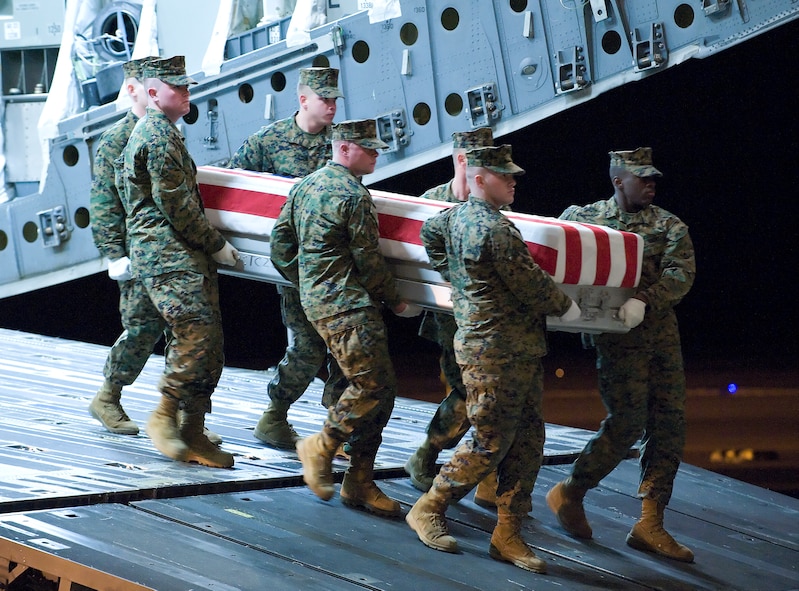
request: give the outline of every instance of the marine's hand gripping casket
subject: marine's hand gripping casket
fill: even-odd
[[[548,329],[578,332],[623,332],[627,330],[616,316],[619,306],[632,295],[640,277],[644,241],[639,236],[598,226],[561,221],[556,219],[509,212],[508,216],[516,224],[537,264],[550,274],[562,290],[578,302],[583,312],[582,319],[567,323],[551,317],[547,319]],[[287,283],[271,265],[269,239],[272,228],[289,191],[296,180],[263,173],[208,167],[198,167],[198,179],[208,218],[240,252],[241,260],[237,268],[222,268],[223,273],[279,284]],[[381,249],[395,275],[400,293],[408,300],[430,309],[451,312],[450,287],[430,266],[419,236],[421,225],[426,219],[453,204],[371,190],[379,218]]]

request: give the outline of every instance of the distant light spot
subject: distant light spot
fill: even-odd
[[[559,368],[555,370],[555,376],[558,378],[563,378],[565,374],[565,373],[564,369],[560,368]]]

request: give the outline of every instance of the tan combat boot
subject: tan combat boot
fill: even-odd
[[[477,485],[474,496],[474,503],[482,507],[492,509],[496,509],[496,493],[498,485],[497,474],[496,469],[491,472]]]
[[[521,537],[521,526],[524,516],[498,513],[498,522],[492,534],[489,550],[490,556],[496,560],[509,562],[523,569],[538,573],[546,573],[546,564],[542,559],[538,558]]]
[[[232,454],[221,450],[218,446],[212,443],[204,434],[204,424],[205,410],[199,410],[202,406],[191,402],[189,407],[182,414],[182,422],[179,430],[181,438],[189,448],[183,461],[194,462],[206,466],[218,468],[231,468],[234,464],[234,458]]]
[[[423,492],[430,490],[433,480],[437,474],[436,461],[440,450],[431,444],[429,438],[425,440],[406,462],[404,469],[409,476],[414,487]]]
[[[137,435],[139,431],[138,427],[127,415],[120,402],[122,387],[105,380],[103,384],[89,405],[89,411],[92,416],[103,424],[106,429],[112,433],[128,435]]]
[[[546,500],[549,507],[556,516],[562,527],[569,533],[577,538],[586,539],[592,539],[592,530],[586,518],[583,506],[583,499],[587,491],[572,484],[570,477],[554,486],[546,495]]]
[[[458,548],[457,540],[449,534],[445,516],[445,512],[447,505],[447,500],[436,493],[435,489],[432,489],[420,497],[408,513],[405,519],[409,526],[415,531],[422,542],[429,547],[438,550],[451,553],[458,553]]]
[[[205,426],[202,433],[208,438],[210,442],[217,446],[221,445],[223,441],[222,436],[212,431]],[[184,411],[178,411],[178,423],[180,426],[183,422],[185,414]]]
[[[636,522],[627,537],[626,542],[630,547],[640,550],[653,552],[672,559],[690,563],[694,561],[694,554],[690,549],[676,541],[663,527],[665,506],[653,499],[644,498],[642,502],[642,515],[640,520]]]
[[[361,458],[354,454],[344,477],[340,491],[342,503],[351,507],[361,508],[381,516],[390,517],[398,517],[401,513],[400,504],[383,493],[373,481],[373,459]]]
[[[178,411],[179,400],[169,395],[164,394],[161,398],[159,405],[151,415],[146,426],[146,431],[156,449],[166,456],[179,461],[184,461],[188,452],[188,446],[182,439],[179,432],[176,418]]]
[[[332,459],[340,443],[323,431],[298,441],[296,446],[296,450],[303,467],[303,478],[307,486],[320,498],[326,501],[331,499],[335,492],[332,470]]]
[[[293,450],[295,449],[298,436],[291,424],[287,421],[288,405],[272,401],[267,409],[263,414],[256,426],[253,432],[254,437],[263,442],[279,449]]]

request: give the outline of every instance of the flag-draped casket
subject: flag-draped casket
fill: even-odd
[[[640,236],[599,226],[567,222],[551,218],[508,212],[508,216],[519,229],[532,255],[540,267],[551,275],[560,288],[579,303],[584,316],[576,322],[563,323],[557,318],[547,318],[548,329],[593,332],[624,332],[624,327],[616,317],[617,309],[633,292],[640,279],[643,243]],[[269,239],[272,228],[295,180],[269,174],[204,166],[198,168],[198,180],[208,219],[241,251],[241,262],[236,269],[222,269],[225,273],[278,284],[286,282],[272,266],[269,257]],[[406,299],[431,309],[451,311],[450,287],[430,266],[419,236],[423,221],[453,204],[374,190],[371,194],[377,208],[380,231],[380,247],[396,277],[400,292]]]

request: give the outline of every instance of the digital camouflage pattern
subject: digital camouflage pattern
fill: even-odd
[[[388,148],[388,145],[378,138],[376,123],[375,119],[362,119],[358,120],[348,120],[337,124],[333,124],[331,132],[331,141],[347,141],[355,143],[364,148],[371,149],[383,149]]]
[[[460,202],[455,195],[452,189],[452,182],[451,180],[446,183],[437,186],[430,189],[423,193],[420,197],[427,199],[456,203]]]
[[[166,357],[166,366],[159,384],[160,392],[184,401],[209,399],[221,374],[223,363],[223,342],[216,265],[211,256],[225,245],[225,239],[206,219],[196,180],[196,168],[175,125],[160,110],[148,108],[146,116],[139,121],[133,131],[121,158],[117,160],[117,184],[125,204],[130,245],[132,275],[142,282],[152,302],[172,334]]]
[[[122,64],[123,74],[125,78],[134,78],[139,80],[143,79],[143,67],[148,61],[162,59],[156,56],[148,56],[150,57],[141,58],[127,61]]]
[[[572,300],[558,289],[554,282],[533,260],[517,229],[509,219],[484,200],[471,196],[468,202],[451,208],[429,219],[422,226],[421,237],[433,267],[452,285],[454,312],[457,328],[454,345],[467,395],[466,408],[469,422],[475,429],[472,439],[461,444],[433,481],[434,492],[449,500],[459,500],[496,468],[498,477],[497,501],[498,513],[523,515],[531,510],[531,493],[541,464],[544,436],[544,426],[541,410],[543,390],[543,373],[540,359],[546,352],[544,328],[545,314],[561,315],[569,309]]]
[[[301,180],[293,187],[273,229],[270,240],[272,262],[283,275],[299,287],[300,299],[307,317],[324,340],[349,383],[336,404],[330,408],[324,431],[337,442],[349,439],[353,456],[373,459],[379,445],[382,429],[390,415],[396,393],[396,379],[388,352],[387,337],[379,307],[382,302],[393,308],[401,303],[394,280],[379,249],[379,236],[375,206],[367,189],[346,167],[330,161],[326,166]]]
[[[419,335],[438,344],[441,349],[440,360],[440,367],[450,391],[438,407],[427,428],[427,435],[432,445],[439,449],[451,449],[460,441],[470,427],[466,411],[466,389],[463,382],[460,367],[455,360],[454,338],[457,326],[453,315],[426,310],[419,329]]]
[[[696,272],[694,250],[686,224],[664,209],[651,205],[636,214],[619,210],[614,198],[581,207],[571,206],[561,215],[562,219],[602,225],[638,234],[644,238],[643,269],[637,292],[648,301],[643,322],[625,334],[595,335],[600,394],[609,414],[574,464],[572,479],[576,485],[587,489],[595,486],[626,457],[630,446],[642,436],[639,496],[652,498],[665,505],[670,499],[677,470],[681,461],[685,440],[685,379],[677,319],[673,308],[688,292],[693,284]]]
[[[454,317],[450,314],[425,310],[419,329],[419,335],[438,344],[441,349],[440,362],[441,371],[451,390],[438,407],[427,428],[427,435],[433,445],[440,449],[451,449],[460,441],[470,426],[467,416],[465,403],[466,391],[461,376],[460,368],[456,362],[453,341],[457,327]],[[420,198],[456,203],[460,202],[452,191],[452,181],[430,188]],[[470,142],[485,141],[484,132],[457,132],[453,134],[455,147],[465,147]]]
[[[196,167],[186,148],[180,133],[166,115],[156,109],[148,108],[146,116],[136,125],[125,149],[120,181],[125,186],[122,195],[127,213],[127,227],[130,238],[130,253],[132,273],[135,278],[152,277],[178,271],[192,271],[216,278],[216,265],[210,256],[225,246],[225,238],[207,220],[196,179]]]
[[[272,262],[283,276],[299,287],[301,302],[309,320],[313,321],[334,316],[342,312],[384,303],[394,309],[401,301],[393,277],[379,248],[379,233],[376,210],[369,191],[346,167],[330,161],[325,167],[299,181],[291,190],[272,231],[270,242]]]
[[[314,321],[313,325],[326,342],[330,351],[337,361],[343,374],[348,380],[348,384],[335,405],[330,407],[323,431],[335,441],[348,441],[351,449],[352,460],[351,465],[369,465],[373,462],[382,439],[382,431],[390,416],[393,409],[397,386],[395,374],[389,354],[387,334],[380,310],[373,306],[348,310],[334,316]]]
[[[515,164],[512,160],[512,147],[508,144],[504,144],[500,146],[489,146],[471,149],[466,152],[467,167],[478,167],[485,168],[499,174],[505,174],[520,175],[525,173],[524,169]]]
[[[517,359],[501,365],[462,365],[463,378],[467,391],[466,407],[469,421],[474,428],[473,437],[461,443],[433,480],[433,489],[451,502],[460,500],[492,471],[497,469],[497,511],[504,514],[525,515],[532,510],[531,494],[542,462],[545,432],[542,410],[543,386],[543,369],[540,359],[526,360]]]
[[[146,60],[142,65],[142,78],[155,78],[174,86],[185,86],[198,83],[186,74],[185,56],[179,55],[168,58],[154,58]]]
[[[341,98],[343,95],[338,88],[339,69],[327,67],[301,68],[299,75],[299,80],[298,85],[302,86],[306,86],[319,96],[323,98]]]
[[[609,152],[611,168],[616,167],[624,169],[639,177],[663,176],[661,172],[653,166],[652,157],[652,150],[649,146],[630,151],[613,151]]]
[[[151,301],[163,318],[170,331],[171,337],[165,355],[165,368],[158,385],[160,393],[179,399],[183,408],[201,409],[210,413],[210,398],[221,376],[224,364],[222,323],[219,302],[219,293],[216,275],[209,277],[192,271],[168,273],[162,276],[146,277],[142,281]]]
[[[284,326],[289,329],[287,347],[283,357],[277,366],[277,372],[266,388],[270,399],[289,406],[302,396],[327,359],[329,377],[325,384],[322,403],[327,407],[335,402],[345,387],[342,374],[335,361],[327,353],[327,346],[307,319],[301,305],[298,292],[293,287],[279,286],[281,313]],[[329,128],[317,134],[311,134],[301,130],[293,116],[265,127],[245,141],[227,165],[231,168],[240,168],[290,177],[304,177],[324,166],[332,156]],[[323,69],[301,69],[301,82],[310,83],[322,90],[321,83],[329,82],[329,75],[322,72],[309,72]]]
[[[317,134],[311,134],[304,131],[297,125],[294,116],[266,126],[247,138],[228,163],[228,168],[239,168],[291,177],[304,177],[324,166],[328,160],[332,158],[332,152],[329,135],[330,130],[326,129]]]
[[[115,175],[114,160],[120,156],[138,120],[135,114],[128,112],[124,117],[103,133],[98,141],[93,168],[94,176],[90,192],[90,214],[92,222],[91,229],[94,242],[101,255],[113,261],[128,255],[126,223],[126,213],[115,183]]]
[[[125,223],[126,214],[115,183],[114,160],[120,156],[138,119],[131,111],[127,115],[102,134],[98,142],[94,165],[94,177],[90,194],[90,207],[92,223],[92,232],[95,244],[103,256],[113,259],[128,256],[127,235]],[[120,295],[119,310],[124,331],[110,349],[103,371],[104,377],[113,384],[120,386],[132,384],[141,372],[165,326],[164,321],[152,305],[142,285],[137,280],[119,281]]]
[[[327,345],[307,318],[302,308],[298,290],[283,285],[280,289],[280,302],[283,325],[291,331],[292,339],[277,367],[277,372],[268,385],[268,394],[270,399],[290,406],[302,396],[323,365],[327,362],[329,376],[325,383],[321,403],[327,408],[335,404],[346,385],[346,380],[334,359],[328,355]]]
[[[518,230],[506,216],[483,200],[470,196],[468,202],[451,208],[427,220],[422,226],[421,237],[433,267],[453,286],[453,311],[458,328],[455,338],[456,359],[460,365],[490,365],[507,363],[515,358],[532,359],[546,355],[545,315],[561,316],[570,308],[571,300],[555,284],[551,277],[534,262]]]
[[[489,127],[482,127],[474,130],[461,132],[455,132],[452,134],[453,144],[453,150],[468,150],[483,147],[493,146],[493,130]]]
[[[439,364],[443,375],[450,390],[445,398],[439,405],[427,428],[427,436],[432,446],[439,449],[450,449],[458,443],[469,429],[470,425],[466,411],[466,391],[461,375],[461,371],[456,361],[453,342],[457,326],[453,315],[426,310],[420,324],[419,335],[438,344],[441,349]],[[453,151],[493,146],[493,132],[489,126],[473,130],[452,133]],[[453,180],[432,188],[421,195],[422,198],[455,203],[461,203],[452,190]]]
[[[603,225],[618,230],[636,233],[644,238],[644,250],[641,278],[635,294],[645,296],[647,303],[647,318],[651,311],[666,311],[678,304],[691,288],[695,279],[696,269],[694,248],[686,225],[679,218],[662,208],[652,205],[637,213],[628,213],[619,209],[614,197],[585,206],[570,206],[561,214],[560,219]]]
[[[152,303],[143,284],[137,280],[119,281],[120,297],[119,310],[124,330],[110,349],[104,366],[103,375],[110,382],[119,386],[131,385],[141,372],[152,353],[154,347],[166,328],[166,323]]]

